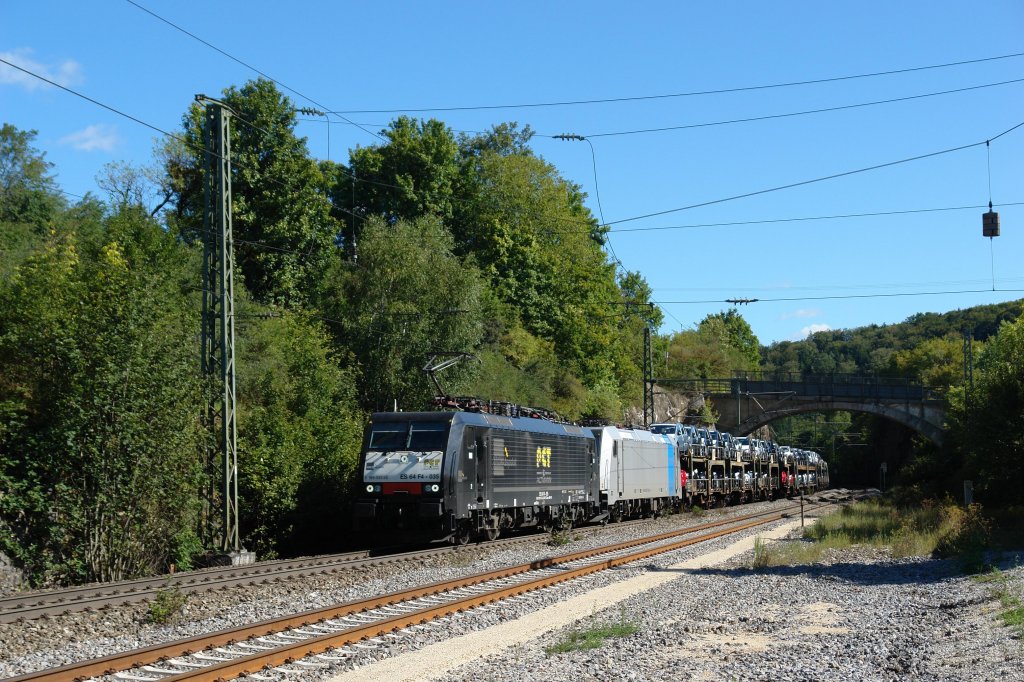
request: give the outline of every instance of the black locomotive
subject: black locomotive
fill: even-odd
[[[537,526],[545,529],[568,526],[594,518],[600,509],[598,483],[594,471],[595,437],[583,427],[540,419],[469,412],[374,413],[365,439],[360,464],[363,492],[354,509],[357,524],[363,527],[411,530],[424,537],[450,537],[463,544],[473,538],[496,538],[501,529]]]

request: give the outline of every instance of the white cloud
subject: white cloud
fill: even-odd
[[[82,151],[111,151],[121,140],[112,126],[99,124],[89,126],[84,129],[63,137],[59,140],[60,144],[70,145],[75,149]]]
[[[801,331],[788,339],[792,341],[797,341],[805,339],[813,333],[832,330],[829,325],[822,323],[812,324],[801,329]]]
[[[32,50],[28,48],[18,48],[4,52],[0,52],[0,58],[24,68],[63,86],[71,85],[82,80],[82,66],[73,60],[65,60],[61,62],[49,65],[38,62],[31,58]],[[30,91],[50,86],[29,74],[7,65],[0,63],[0,84],[8,84],[19,85]]]
[[[812,318],[821,316],[824,312],[820,309],[813,308],[809,309],[800,309],[783,314],[780,319],[784,320],[794,318]]]

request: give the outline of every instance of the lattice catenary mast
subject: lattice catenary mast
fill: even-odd
[[[196,95],[196,101],[207,103],[204,119],[204,245],[202,333],[202,370],[215,384],[206,413],[207,424],[216,439],[206,455],[210,485],[206,523],[206,541],[215,543],[218,549],[238,556],[240,552],[239,531],[234,319],[230,144],[230,113],[223,104],[202,95]]]

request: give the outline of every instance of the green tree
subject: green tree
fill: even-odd
[[[9,123],[0,127],[0,223],[27,223],[37,226],[43,226],[61,209],[64,203],[60,197],[57,185],[51,173],[52,164],[45,160],[45,155],[31,145],[37,131],[21,131]]]
[[[239,473],[240,523],[246,547],[254,550],[262,557],[335,549],[346,524],[343,515],[349,485],[357,463],[363,418],[356,405],[354,373],[330,351],[330,337],[319,323],[288,314],[247,322],[239,337]]]
[[[737,352],[742,360],[741,365],[732,368],[738,370],[756,370],[760,362],[760,344],[746,320],[734,308],[727,311],[708,316],[699,324],[699,329],[706,334],[717,336],[722,344],[731,348]]]
[[[410,220],[423,216],[432,216],[448,222],[452,216],[455,184],[458,176],[458,146],[450,128],[436,119],[423,120],[401,116],[380,133],[387,139],[385,143],[368,147],[359,147],[350,152],[350,165],[348,173],[336,176],[331,195],[335,205],[363,216],[380,216],[390,223],[402,218]],[[354,196],[352,190],[352,171],[357,179]]]
[[[338,259],[327,274],[320,301],[326,316],[335,321],[331,328],[342,347],[350,349],[360,367],[360,396],[369,409],[390,409],[396,400],[403,409],[421,408],[436,392],[421,369],[433,354],[471,352],[477,347],[482,333],[481,308],[481,282],[477,269],[453,256],[451,236],[437,218],[425,217],[412,221],[399,220],[392,225],[380,218],[370,219],[362,235],[358,264]],[[469,369],[467,362],[445,371],[444,380],[455,385]]]
[[[83,580],[114,580],[152,573],[182,558],[179,549],[190,544],[198,514],[196,492],[200,487],[197,455],[204,436],[199,424],[203,396],[195,356],[195,305],[182,285],[184,276],[195,264],[190,253],[146,216],[130,209],[113,214],[100,225],[53,232],[43,249],[28,258],[0,288],[0,475],[5,493],[0,496],[0,543],[25,566],[34,582],[75,582]]]
[[[1020,503],[1020,481],[1024,479],[1024,317],[1010,323],[1004,321],[996,334],[986,343],[977,360],[973,389],[950,391],[951,406],[948,418],[954,441],[966,454],[967,473],[975,479],[978,498],[993,504]]]
[[[0,128],[0,279],[12,276],[17,265],[44,244],[48,227],[53,227],[53,220],[60,216],[60,210],[65,203],[50,172],[53,165],[45,160],[45,155],[31,146],[36,131],[21,131],[7,123]]]
[[[152,216],[157,216],[174,197],[174,192],[163,169],[157,165],[137,165],[126,162],[109,162],[96,177],[97,185],[107,192],[110,204],[116,208],[139,207],[147,211]]]
[[[601,230],[583,203],[586,196],[578,185],[563,179],[552,165],[534,156],[525,145],[526,133],[520,134],[511,125],[495,129],[490,135],[462,139],[462,173],[459,186],[460,198],[452,225],[456,254],[474,257],[497,295],[515,309],[525,328],[535,335],[553,341],[560,360],[589,387],[614,378],[614,353],[617,311],[610,310],[607,302],[621,300],[613,266],[602,251]]]
[[[896,376],[907,377],[933,387],[947,387],[960,384],[963,380],[963,339],[957,335],[946,336],[928,339],[911,349],[895,351],[890,358],[890,372]]]
[[[679,332],[668,338],[668,371],[671,376],[693,378],[727,378],[736,370],[752,370],[757,368],[756,362],[752,363],[749,346],[733,339],[737,329],[750,331],[749,325],[740,317],[721,314],[707,316],[696,329]]]
[[[304,303],[333,256],[341,227],[332,216],[327,184],[318,164],[310,158],[305,139],[295,136],[296,113],[292,102],[280,93],[272,82],[261,79],[225,89],[222,99],[231,110],[232,211],[235,260],[245,285],[257,302]],[[203,240],[203,131],[204,107],[194,103],[183,119],[185,143],[173,142],[164,153],[169,183],[176,197],[171,223],[189,241]]]

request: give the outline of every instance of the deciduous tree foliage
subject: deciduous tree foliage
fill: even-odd
[[[746,320],[733,308],[727,311],[707,316],[700,324],[700,329],[706,333],[719,337],[719,345],[727,346],[736,351],[742,359],[742,363],[732,368],[738,370],[756,370],[760,362],[760,344]]]
[[[245,285],[257,302],[303,303],[330,261],[341,227],[332,215],[325,179],[318,166],[310,157],[304,139],[295,135],[296,113],[292,102],[278,91],[272,82],[261,79],[225,89],[222,99],[231,110],[232,213],[236,265]],[[177,198],[172,224],[190,241],[203,241],[203,105],[195,103],[183,118],[185,144],[173,142],[167,156],[167,173]]]
[[[949,420],[954,442],[966,454],[965,475],[974,479],[978,498],[990,504],[1020,504],[1020,486],[1024,476],[1024,317],[1012,322],[1004,322],[978,355],[974,376],[974,387],[952,391]]]
[[[707,379],[712,378],[729,378],[735,370],[757,370],[757,363],[751,361],[751,356],[730,339],[730,331],[720,315],[707,316],[696,329],[679,332],[670,337],[668,347],[668,372],[670,376]],[[738,314],[732,320],[733,325],[740,326],[737,322],[742,322],[748,332],[750,328]]]
[[[305,320],[292,313],[275,318],[248,318],[239,337],[238,351],[240,524],[245,546],[263,557],[308,552],[313,548],[334,548],[347,529],[346,508],[350,480],[355,468],[362,431],[362,415],[356,405],[355,373],[346,358],[337,357],[331,349],[330,337],[317,320]]]
[[[45,160],[45,155],[32,147],[32,140],[36,135],[36,131],[21,131],[11,124],[4,124],[0,129],[0,223],[28,223],[35,226],[44,226],[65,204],[58,192],[56,183],[50,172],[53,165]]]
[[[476,268],[453,256],[451,236],[438,219],[426,216],[413,221],[399,220],[392,224],[380,217],[368,220],[361,239],[358,263],[337,259],[326,276],[320,303],[341,346],[350,349],[361,365],[359,386],[363,404],[374,410],[391,409],[397,400],[401,409],[422,409],[436,392],[422,369],[433,354],[474,352],[482,332],[480,296],[483,284]],[[447,369],[441,378],[453,385],[470,367],[466,363]]]
[[[900,369],[892,364],[892,353],[914,349],[929,340],[943,338],[953,334],[959,335],[964,329],[970,330],[976,340],[983,341],[995,333],[1003,321],[1014,321],[1024,312],[1024,299],[997,304],[985,305],[941,314],[925,313],[913,315],[902,323],[890,325],[871,325],[854,329],[817,332],[803,341],[774,343],[764,350],[765,370],[775,370],[818,373],[839,372],[843,373],[891,375]]]
[[[963,379],[963,339],[959,335],[952,334],[942,337],[927,339],[911,349],[895,351],[890,358],[891,373],[896,376],[911,378],[929,386],[942,388],[959,385]]]
[[[331,194],[334,203],[362,216],[380,216],[390,223],[402,218],[410,220],[423,216],[432,216],[449,223],[456,199],[454,189],[458,176],[458,146],[450,129],[441,122],[434,119],[424,120],[401,116],[380,133],[386,139],[385,143],[368,147],[358,147],[350,152],[349,174],[334,177],[338,183]],[[354,197],[351,190],[352,172],[357,180]]]
[[[145,215],[129,210],[114,214],[97,225],[51,233],[43,246],[0,285],[0,475],[5,493],[0,496],[0,543],[27,568],[34,583],[119,579],[152,573],[182,558],[180,550],[190,545],[199,503],[196,493],[200,485],[197,454],[204,437],[199,423],[202,401],[192,307],[181,276],[189,270],[189,255]]]
[[[524,326],[533,333],[554,342],[557,355],[588,387],[615,380],[611,349],[617,345],[615,317],[620,311],[608,305],[622,298],[615,277],[615,267],[605,256],[597,222],[583,204],[585,196],[580,187],[562,178],[552,165],[534,156],[526,145],[530,133],[506,124],[486,135],[462,140],[462,176],[453,227],[457,253],[474,256],[498,297],[515,307]]]

